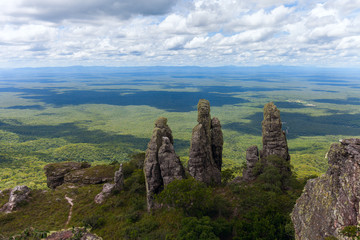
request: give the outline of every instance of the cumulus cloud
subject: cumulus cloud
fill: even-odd
[[[114,65],[118,66],[131,65],[242,65],[283,64],[302,65],[306,64],[347,65],[350,60],[352,65],[360,66],[360,0],[296,0],[257,0],[253,1],[227,0],[90,0],[83,1],[64,0],[13,0],[0,2],[0,62],[1,66],[64,65]]]

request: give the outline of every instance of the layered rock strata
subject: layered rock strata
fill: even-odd
[[[10,213],[15,210],[19,205],[24,203],[24,202],[28,201],[29,195],[31,191],[27,186],[23,185],[19,186],[17,186],[12,189],[10,193],[9,201],[3,205],[3,206],[0,210],[0,212],[9,213]]]
[[[149,143],[146,152],[144,166],[144,171],[146,183],[147,197],[147,202],[148,210],[155,208],[154,195],[162,191],[164,184],[169,184],[174,178],[180,179],[184,178],[185,174],[182,165],[173,148],[173,139],[172,132],[167,123],[167,118],[161,117],[155,121],[155,127],[153,131],[152,137]]]
[[[46,165],[44,168],[47,179],[47,186],[50,188],[54,189],[58,186],[62,185],[64,182],[64,178],[67,173],[77,170],[87,168],[89,168],[91,165],[87,163],[68,162],[64,162],[62,163],[55,163]]]
[[[220,122],[217,118],[211,120],[210,111],[210,104],[208,100],[200,99],[198,105],[198,124],[193,129],[189,156],[188,167],[190,175],[199,181],[209,184],[221,184],[221,174],[223,140]]]
[[[298,199],[291,215],[295,230],[296,239],[301,240],[321,240],[327,237],[334,236],[343,239],[338,232],[345,226],[358,224],[360,219],[359,202],[360,204],[360,139],[348,139],[346,140],[341,140],[339,144],[333,144],[328,153],[328,162],[329,166],[327,172],[320,177],[308,181],[299,199]]]

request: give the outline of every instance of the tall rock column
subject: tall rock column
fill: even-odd
[[[261,152],[261,158],[266,159],[267,156],[272,155],[276,155],[290,162],[290,156],[288,152],[287,140],[285,133],[282,129],[282,123],[280,117],[280,112],[274,104],[274,103],[270,102],[264,106],[264,118],[262,122],[262,136],[263,148]]]
[[[179,159],[176,155],[173,146],[173,139],[172,132],[167,123],[167,118],[161,117],[155,121],[155,127],[153,131],[152,137],[149,143],[146,152],[144,166],[144,171],[146,184],[147,196],[147,202],[148,210],[155,208],[154,195],[160,193],[163,189],[165,184],[169,183],[175,179],[180,179],[184,178],[185,174],[183,167]]]
[[[212,122],[210,114],[210,104],[208,100],[200,99],[198,105],[198,124],[193,128],[192,135],[189,158],[188,165],[190,175],[199,181],[209,184],[217,184],[221,183],[221,174],[220,176],[222,160],[222,146],[223,142],[222,137],[221,126],[218,119],[213,119],[213,132],[212,129]],[[211,134],[219,134],[219,137],[217,137]],[[213,148],[215,151],[215,157],[214,155]],[[212,144],[212,139],[215,142]],[[221,138],[219,133],[219,132],[221,132]],[[216,158],[216,161],[213,159]]]

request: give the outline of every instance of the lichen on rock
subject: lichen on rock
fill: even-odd
[[[345,226],[358,224],[360,213],[359,209],[360,195],[360,139],[347,139],[341,141],[340,144],[332,144],[328,154],[328,162],[329,166],[327,172],[320,177],[308,181],[301,196],[297,201],[291,215],[295,230],[296,239],[301,240],[309,239],[314,240],[323,239],[326,237],[334,236],[343,239],[338,232]]]
[[[3,206],[0,210],[0,212],[9,213],[10,213],[18,208],[19,206],[20,205],[28,201],[29,197],[29,195],[31,191],[28,187],[24,185],[20,185],[13,188],[10,193],[9,201],[3,205]]]

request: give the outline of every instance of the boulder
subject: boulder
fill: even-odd
[[[0,210],[0,212],[9,213],[17,209],[19,206],[20,205],[28,201],[29,195],[31,191],[28,187],[24,185],[19,185],[21,186],[17,186],[11,190],[10,194],[9,201],[5,204],[3,206]]]
[[[111,194],[114,188],[115,184],[107,183],[105,183],[101,192],[95,196],[95,200],[94,198],[95,203],[100,204],[104,202]]]
[[[274,104],[274,103],[270,102],[264,106],[264,117],[262,123],[262,136],[263,148],[261,152],[261,158],[265,160],[267,156],[272,155],[276,155],[290,162],[290,156],[288,152],[287,140],[285,133],[282,129],[282,123],[280,117],[280,112]]]
[[[252,146],[248,148],[246,152],[246,168],[244,168],[243,173],[243,180],[249,182],[255,180],[257,176],[257,173],[254,172],[254,168],[255,166],[259,161],[259,151],[257,146]]]
[[[58,186],[62,185],[64,182],[64,178],[66,174],[72,171],[87,168],[89,168],[91,165],[85,162],[80,163],[76,162],[64,162],[60,163],[54,163],[46,165],[44,168],[47,179],[47,186],[50,188],[54,189]]]
[[[198,123],[193,129],[189,156],[188,167],[190,175],[197,180],[205,183],[209,185],[212,184],[221,184],[221,167],[222,159],[220,159],[222,156],[222,152],[215,152],[215,156],[217,160],[217,164],[214,159],[214,155],[212,146],[214,145],[214,149],[218,150],[222,149],[222,140],[216,136],[212,136],[211,128],[210,105],[209,101],[204,99],[200,99],[198,105]],[[214,134],[219,131],[221,132],[221,127],[220,123],[218,119],[214,119]],[[213,145],[212,143],[212,139],[216,139]]]
[[[340,144],[333,144],[328,153],[328,162],[329,166],[327,172],[320,177],[308,181],[292,212],[291,216],[294,226],[296,239],[301,240],[309,239],[314,240],[318,240],[333,236],[343,239],[338,232],[345,226],[358,224],[360,217],[359,205],[360,201],[360,139],[347,139],[341,141]]]
[[[173,146],[170,141],[171,140],[167,137],[162,137],[163,141],[158,153],[158,160],[159,162],[161,175],[164,186],[165,186],[171,182],[175,179],[184,179],[185,177],[185,171],[179,158],[176,154]]]

